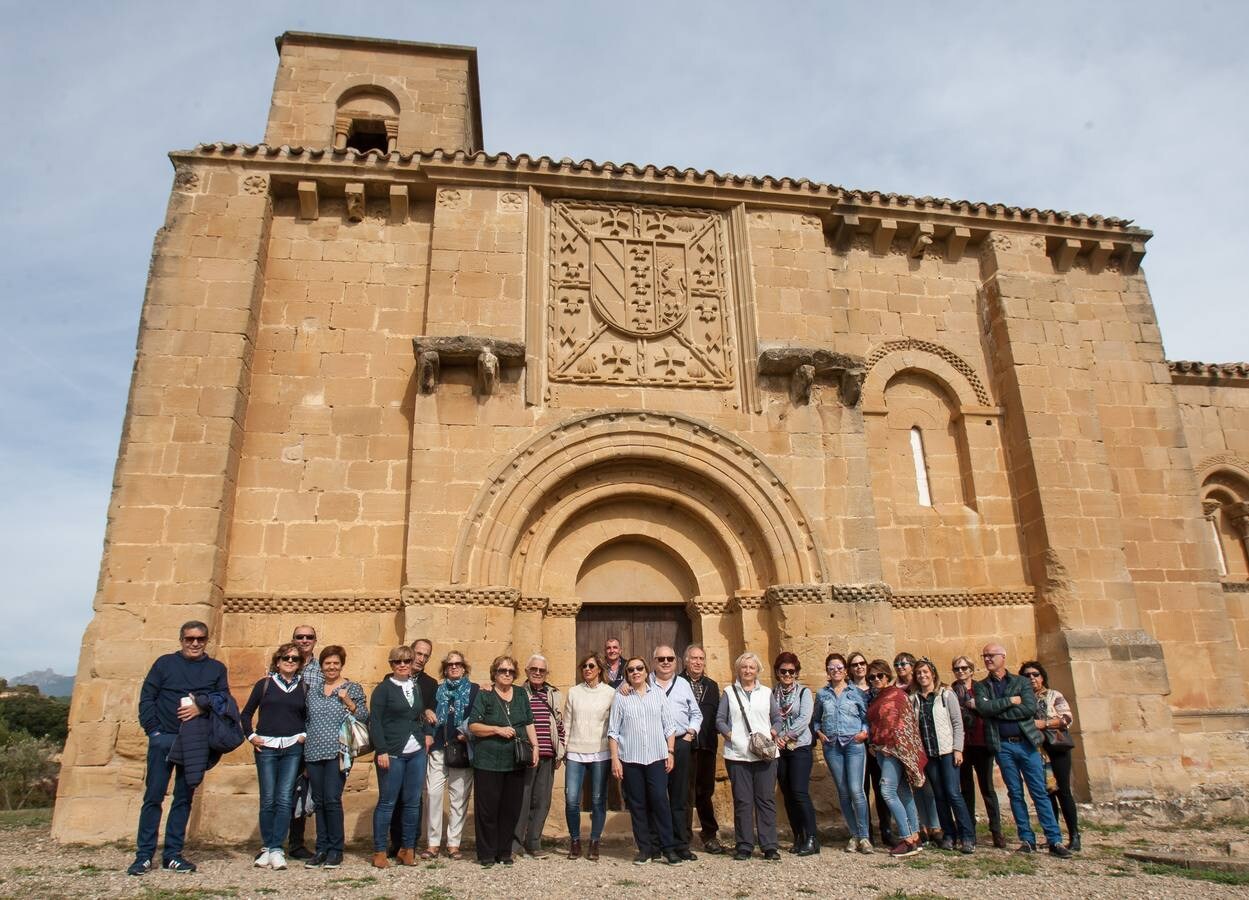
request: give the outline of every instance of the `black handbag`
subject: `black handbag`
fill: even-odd
[[[531,767],[534,761],[534,749],[528,740],[527,735],[517,730],[513,739],[514,763],[514,768],[519,769]],[[502,707],[509,727],[513,727],[510,718],[509,705],[496,694],[496,698]]]
[[[448,718],[448,722],[444,724],[444,735],[445,741],[444,752],[444,765],[449,768],[455,768],[462,769],[470,767],[470,763],[467,742],[459,740],[459,733],[450,727],[449,721],[454,716],[455,708],[452,704]]]
[[[1067,727],[1043,729],[1042,733],[1044,745],[1047,750],[1068,751],[1074,749],[1074,741]]]

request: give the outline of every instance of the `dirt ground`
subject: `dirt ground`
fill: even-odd
[[[1085,826],[1083,851],[1072,861],[1056,860],[1044,852],[1027,858],[983,844],[973,856],[927,850],[909,860],[893,861],[884,854],[850,855],[840,845],[826,846],[820,855],[802,859],[786,854],[780,864],[701,855],[697,862],[671,867],[655,863],[640,867],[632,865],[632,845],[613,843],[599,862],[569,861],[556,851],[549,859],[518,861],[514,867],[483,870],[473,862],[441,859],[409,868],[371,869],[364,847],[350,851],[342,868],[329,871],[304,869],[298,862],[285,872],[252,869],[252,849],[190,844],[185,854],[200,866],[194,875],[154,872],[138,879],[124,874],[134,852],[127,844],[92,848],[57,845],[48,834],[49,811],[0,814],[0,898],[144,898],[150,900],[283,897],[412,898],[435,900],[500,897],[543,898],[609,896],[616,898],[692,897],[747,898],[853,897],[857,900],[939,900],[989,892],[996,898],[1094,897],[1099,898],[1248,897],[1249,874],[1163,866],[1127,859],[1125,851],[1174,852],[1194,859],[1225,851],[1228,842],[1249,839],[1249,821],[1190,827]]]

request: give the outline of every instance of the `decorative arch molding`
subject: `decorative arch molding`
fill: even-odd
[[[970,364],[945,347],[931,342],[913,339],[886,342],[873,349],[866,361],[867,372],[862,393],[864,412],[884,411],[884,391],[890,380],[898,373],[909,370],[917,370],[934,378],[943,386],[962,409],[992,407],[991,397]]]
[[[1249,459],[1230,451],[1208,456],[1197,465],[1197,473],[1200,485],[1204,487],[1210,478],[1220,472],[1226,472],[1238,477],[1249,484]]]
[[[415,109],[415,98],[395,79],[380,75],[368,74],[358,74],[345,77],[332,85],[323,95],[323,100],[338,105],[348,94],[369,89],[385,91],[394,99],[399,108],[399,113],[410,112]]]
[[[527,441],[491,471],[460,529],[452,564],[452,580],[459,584],[501,584],[518,577],[512,563],[526,537],[545,531],[533,513],[555,505],[577,490],[578,477],[640,490],[632,475],[662,470],[719,501],[713,505],[684,498],[685,508],[704,506],[703,520],[718,519],[717,534],[734,533],[754,544],[774,570],[767,575],[781,583],[826,583],[828,567],[805,514],[780,477],[758,453],[726,431],[684,415],[621,409],[580,415],[556,424]]]

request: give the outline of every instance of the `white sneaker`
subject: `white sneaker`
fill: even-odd
[[[869,839],[860,837],[858,849],[861,854],[870,854],[874,853],[874,849]]]
[[[283,850],[279,849],[271,849],[269,852],[269,866],[274,870],[286,870],[287,864]]]
[[[265,868],[270,867],[271,857],[269,849],[263,849],[255,858],[254,863],[254,867]]]
[[[851,837],[845,849],[845,852],[850,853],[856,852],[858,848],[858,841],[857,837]]]

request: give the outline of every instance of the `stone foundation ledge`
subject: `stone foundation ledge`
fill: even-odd
[[[1243,782],[1237,783],[1201,786],[1175,798],[1119,800],[1079,805],[1081,820],[1101,825],[1180,825],[1189,826],[1212,825],[1222,821],[1249,817],[1249,787]]]

